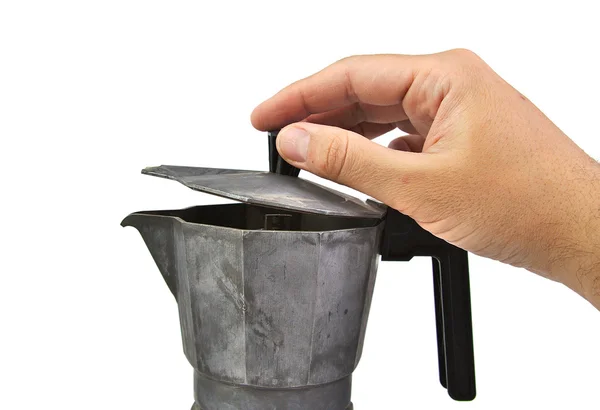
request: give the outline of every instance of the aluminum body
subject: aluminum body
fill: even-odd
[[[234,204],[191,208],[178,211],[141,212],[128,216],[121,224],[137,227],[178,303],[185,355],[195,370],[195,410],[344,410],[350,407],[351,375],[360,359],[375,280],[382,223],[376,219],[347,218],[296,213],[269,208],[243,204]]]

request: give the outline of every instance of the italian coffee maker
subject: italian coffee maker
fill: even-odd
[[[141,173],[178,181],[191,189],[235,200],[240,203],[192,207],[184,209],[136,212],[126,217],[121,225],[137,227],[178,305],[184,352],[194,369],[194,410],[351,410],[351,376],[360,360],[379,259],[386,261],[407,261],[416,256],[432,256],[440,380],[453,400],[469,401],[476,395],[468,261],[467,253],[426,232],[412,219],[376,201],[363,201],[298,177],[300,171],[282,160],[275,148],[277,132],[269,133],[269,172],[170,166],[146,168]]]

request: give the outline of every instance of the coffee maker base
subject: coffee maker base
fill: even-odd
[[[195,403],[192,410],[295,410],[352,410],[354,405],[350,402],[351,394],[351,376],[328,384],[289,389],[280,389],[258,388],[245,385],[236,385],[220,382],[210,379],[198,372],[195,372],[194,382],[195,398]]]
[[[191,410],[203,410],[196,404],[194,404]],[[350,405],[345,409],[348,410],[353,410],[354,408],[352,403],[350,403]]]

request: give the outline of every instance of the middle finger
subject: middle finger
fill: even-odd
[[[381,106],[362,103],[358,102],[347,106],[322,113],[310,115],[304,121],[325,125],[334,126],[347,129],[354,127],[364,122],[380,124],[391,124],[408,119],[401,104],[386,106]]]

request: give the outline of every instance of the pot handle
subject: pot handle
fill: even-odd
[[[416,256],[431,256],[433,260],[433,271],[440,382],[448,391],[449,397],[459,401],[470,401],[476,397],[476,389],[471,308],[468,259],[467,252],[454,246],[424,230],[412,219],[391,208],[388,208],[381,246],[382,261],[407,261]]]

